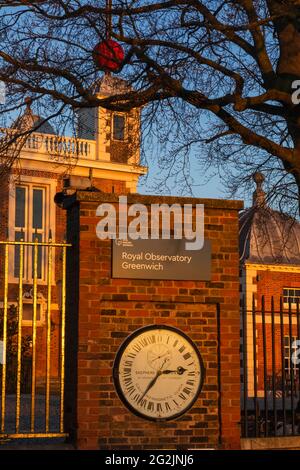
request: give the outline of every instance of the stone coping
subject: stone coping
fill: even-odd
[[[176,204],[204,204],[205,208],[234,210],[239,211],[244,208],[244,202],[240,200],[211,199],[205,198],[180,197],[151,195],[144,195],[136,193],[131,193],[127,194],[121,194],[127,196],[128,204],[138,203],[148,205],[155,203],[160,204],[164,203],[169,205]],[[55,196],[55,202],[62,207],[66,209],[76,202],[99,202],[118,203],[120,194],[85,190],[87,191],[77,190],[74,194],[70,195],[59,193]]]
[[[279,437],[255,438],[241,438],[241,450],[278,450],[280,449],[285,450],[289,449],[294,450],[300,450],[300,436],[283,436],[285,437],[277,436]]]

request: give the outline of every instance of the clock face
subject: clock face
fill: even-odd
[[[114,364],[113,377],[118,394],[125,405],[134,413],[147,419],[156,420],[165,420],[174,419],[185,413],[193,404],[201,391],[205,372],[202,359],[196,346],[189,337],[179,330],[168,326],[152,325],[137,330],[127,338],[118,351]]]

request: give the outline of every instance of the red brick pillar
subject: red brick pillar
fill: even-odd
[[[101,241],[96,237],[96,226],[99,220],[96,216],[96,210],[99,204],[104,202],[119,203],[116,195],[78,191],[77,194],[65,199],[63,204],[67,211],[68,239],[73,245],[68,262],[68,287],[66,373],[66,426],[79,449],[159,449],[240,448],[240,347],[238,239],[238,210],[242,208],[242,203],[234,201],[208,200],[128,195],[128,203],[140,203],[148,205],[152,203],[180,204],[189,203],[205,204],[205,238],[211,241],[212,253],[212,281],[190,281],[123,279],[112,279],[111,274],[111,240]],[[191,409],[177,420],[160,423],[148,421],[134,415],[122,404],[114,388],[112,376],[113,361],[120,345],[129,334],[139,328],[151,324],[164,324],[177,327],[190,336],[200,350],[206,369],[205,383],[198,399]]]

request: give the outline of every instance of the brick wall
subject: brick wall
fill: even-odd
[[[294,272],[283,272],[257,270],[257,274],[258,278],[257,283],[257,290],[258,306],[260,306],[261,298],[264,294],[266,309],[270,310],[271,306],[271,297],[273,296],[275,300],[275,309],[279,310],[280,298],[283,294],[283,288],[288,287],[294,288],[297,287],[300,289],[300,273]]]
[[[117,196],[78,191],[75,196],[64,199],[64,207],[68,209],[68,241],[73,244],[68,257],[68,277],[66,374],[66,427],[80,449],[135,449],[184,448],[188,449],[213,447],[238,448],[240,437],[239,423],[240,419],[239,296],[238,261],[238,210],[242,207],[239,202],[150,197],[133,195],[128,197],[128,203],[205,203],[205,236],[212,242],[212,278],[210,282],[111,279],[111,242],[97,239],[95,229],[99,219],[94,215],[100,202],[117,202]],[[149,324],[163,324],[175,326],[188,334],[198,347],[205,363],[206,377],[203,389],[196,403],[187,413],[175,421],[155,423],[136,417],[123,406],[114,388],[112,377],[112,367],[116,352],[123,341],[132,331]]]
[[[118,141],[113,139],[113,134],[112,125],[113,113],[108,111],[107,126],[107,131],[106,138],[107,144],[106,151],[110,154],[110,158],[112,162],[123,163],[128,163],[132,157],[136,156],[139,161],[140,140],[139,135],[140,111],[135,109],[125,114],[126,119],[125,130],[125,141]]]
[[[123,193],[127,192],[126,189],[126,182],[124,181],[113,180],[109,179],[93,178],[93,185],[97,188],[104,192],[109,193]]]
[[[284,351],[284,342],[282,345],[283,337],[290,337],[290,330],[292,337],[298,338],[298,332],[299,330],[298,325],[294,324],[290,327],[288,319],[288,315],[284,314],[284,323],[281,332],[281,325],[279,324],[279,315],[275,315],[275,319],[274,336],[272,333],[272,328],[270,323],[270,316],[266,314],[265,337],[266,348],[264,353],[263,327],[261,323],[257,324],[257,334],[256,339],[257,343],[257,380],[258,390],[263,391],[264,389],[264,366],[266,363],[266,381],[268,390],[272,390],[273,361],[274,359],[274,370],[276,387],[280,390],[282,386],[281,379],[282,381],[282,371],[285,369],[287,384],[290,369],[282,358],[282,351]],[[272,341],[274,337],[274,350],[275,356],[273,358],[272,347]],[[290,385],[287,386],[287,391],[289,391]]]
[[[281,386],[280,381],[284,364],[282,361],[282,341],[285,336],[290,337],[290,331],[292,336],[298,338],[299,327],[297,323],[296,314],[294,306],[291,315],[288,314],[288,309],[283,304],[283,313],[282,317],[283,325],[281,331],[280,308],[280,298],[283,294],[283,287],[300,288],[300,273],[295,272],[291,272],[263,270],[258,270],[256,282],[257,288],[257,309],[260,313],[257,313],[257,334],[256,338],[257,344],[258,388],[263,391],[264,385],[264,356],[266,361],[267,382],[271,384],[272,366],[272,336],[271,317],[270,313],[271,309],[271,298],[274,297],[274,308],[275,312],[274,319],[274,346],[275,356],[274,360],[275,374],[278,378],[279,389]],[[265,309],[266,313],[265,318],[266,323],[265,332],[265,356],[264,351],[263,331],[261,313],[260,314],[262,296],[265,296]]]

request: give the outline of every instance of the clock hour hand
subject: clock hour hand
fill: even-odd
[[[175,370],[169,370],[167,369],[163,371],[162,370],[162,374],[178,373],[176,374],[181,375],[188,369],[186,369],[180,366]]]

